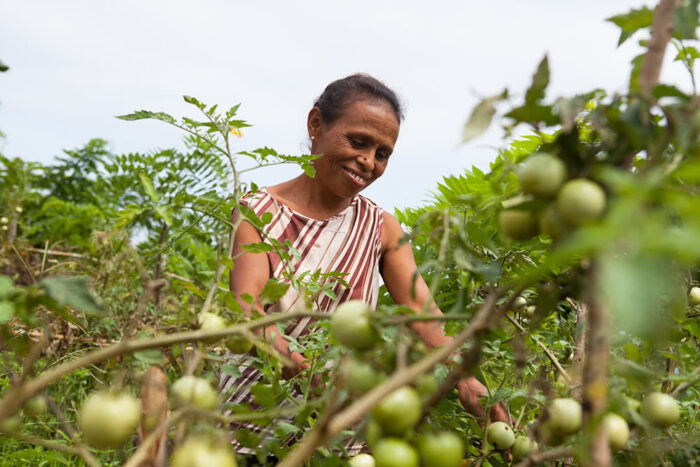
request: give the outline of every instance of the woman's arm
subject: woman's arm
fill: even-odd
[[[248,221],[242,221],[235,232],[233,257],[234,267],[231,271],[229,279],[230,290],[235,293],[238,301],[245,315],[251,316],[253,308],[260,313],[264,314],[260,295],[271,274],[267,253],[252,253],[242,250],[243,245],[263,242],[259,233]],[[302,353],[289,351],[289,342],[279,331],[275,324],[263,329],[263,337],[269,340],[275,339],[273,345],[276,350],[293,361],[298,366],[293,371],[285,371],[285,377],[291,377],[309,365]],[[252,305],[244,301],[239,297],[245,293],[249,294],[256,298]],[[234,214],[234,225],[238,214]]]
[[[394,301],[398,304],[406,306],[417,313],[421,313],[427,301],[429,314],[443,315],[432,299],[427,285],[419,273],[417,275],[417,267],[410,244],[407,242],[399,244],[404,233],[399,223],[394,216],[386,212],[383,217],[381,273],[385,284]],[[486,387],[473,377],[461,380],[458,384],[458,389],[460,400],[467,411],[480,418],[485,417],[485,412],[478,402],[478,398],[487,392]],[[444,335],[442,321],[428,321],[426,322],[414,322],[408,325],[430,349],[445,345],[453,339]],[[508,421],[508,417],[500,404],[492,409],[492,419]]]

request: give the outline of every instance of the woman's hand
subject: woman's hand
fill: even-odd
[[[469,377],[459,381],[457,385],[459,397],[460,401],[465,409],[470,413],[481,420],[485,420],[486,414],[483,408],[478,402],[479,398],[487,394],[487,388],[474,377]],[[499,404],[492,407],[490,415],[491,421],[501,421],[511,425],[512,421],[502,405]]]

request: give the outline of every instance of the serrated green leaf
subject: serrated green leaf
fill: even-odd
[[[528,123],[534,125],[544,124],[546,126],[553,126],[560,123],[559,117],[553,113],[552,106],[534,104],[530,104],[514,108],[504,116],[512,119],[517,123]]]
[[[105,316],[106,314],[89,289],[89,283],[87,279],[82,277],[51,277],[43,280],[38,284],[45,289],[48,296],[54,300],[61,306],[68,306],[86,314],[100,316]]]
[[[525,103],[527,107],[540,102],[545,96],[546,89],[549,83],[550,77],[547,54],[545,55],[539,64],[532,80],[532,84],[526,92]]]
[[[256,253],[271,252],[274,248],[268,244],[263,242],[253,243],[240,246],[245,251],[251,253]]]
[[[167,113],[161,112],[156,112],[141,110],[126,115],[116,116],[116,118],[128,121],[132,121],[144,119],[154,119],[162,121],[169,123],[175,123],[175,119]]]
[[[607,18],[607,20],[617,25],[621,30],[621,34],[618,42],[618,46],[623,43],[636,32],[641,29],[650,27],[653,23],[654,10],[647,7],[643,7],[639,9],[631,9],[628,13]]]
[[[465,125],[462,136],[462,142],[470,141],[480,135],[488,129],[496,112],[495,104],[507,98],[509,93],[505,90],[498,95],[487,97],[474,107],[470,116]]]
[[[675,56],[674,61],[682,61],[688,63],[692,69],[692,67],[696,59],[700,58],[700,53],[695,47],[691,46],[684,45],[683,47],[679,49],[677,55]]]
[[[231,363],[226,363],[228,364],[223,364],[221,367],[221,372],[226,375],[231,376],[234,378],[239,378],[242,374],[237,364]]]
[[[281,283],[274,279],[270,279],[265,285],[261,293],[263,305],[271,304],[276,302],[283,297],[289,288],[289,284]]]
[[[160,196],[155,189],[151,181],[145,173],[141,172],[139,174],[139,178],[144,189],[144,190],[149,197],[153,203],[157,203],[160,199]]]
[[[154,209],[158,215],[162,218],[167,225],[170,226],[173,224],[173,220],[169,210],[167,206],[159,205],[155,205]]]
[[[199,102],[195,97],[184,95],[183,97],[184,101],[190,104],[194,105],[200,109],[204,109],[205,105]]]
[[[271,407],[276,405],[276,399],[275,392],[272,387],[260,383],[251,386],[251,392],[254,396],[255,402],[264,407]]]

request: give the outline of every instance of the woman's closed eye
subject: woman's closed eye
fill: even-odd
[[[353,148],[359,149],[364,147],[365,145],[365,141],[357,138],[349,138],[349,140]]]

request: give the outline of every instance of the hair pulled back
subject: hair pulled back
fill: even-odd
[[[399,123],[404,119],[403,108],[395,92],[388,88],[385,84],[368,74],[358,73],[334,81],[329,84],[313,105],[320,110],[323,121],[328,124],[333,123],[342,113],[348,105],[357,100],[367,99],[386,102],[391,106]]]

